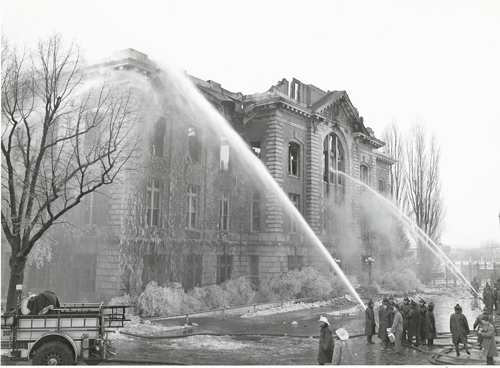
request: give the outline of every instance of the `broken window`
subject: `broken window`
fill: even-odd
[[[289,143],[288,153],[288,174],[294,176],[299,176],[299,160],[300,146],[296,143],[291,142],[293,143]]]
[[[251,143],[251,148],[254,154],[259,158],[261,157],[261,143],[259,142],[255,142]]]
[[[153,126],[150,133],[150,151],[151,155],[158,157],[164,157],[164,140],[166,128],[166,119],[162,117],[163,118],[159,118]]]
[[[345,169],[343,149],[339,138],[336,134],[331,133],[325,137],[324,144],[323,158],[324,164],[324,181],[332,184],[343,185],[343,176],[338,172],[344,172]]]
[[[195,127],[189,127],[188,130],[188,142],[189,158],[194,162],[198,162],[200,161],[201,153],[201,138],[199,133]]]
[[[229,143],[227,139],[225,137],[221,137],[220,146],[220,170],[224,171],[228,171],[229,169],[230,149]]]

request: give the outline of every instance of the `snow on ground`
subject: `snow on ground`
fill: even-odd
[[[244,343],[237,341],[232,341],[227,338],[227,336],[214,336],[199,335],[193,336],[186,337],[182,339],[182,345],[187,345],[193,348],[197,348],[211,350],[229,350],[240,349],[248,345]]]
[[[268,308],[254,312],[245,313],[239,317],[244,318],[249,318],[289,312],[293,311],[316,308],[331,305],[336,305],[340,299],[336,299],[328,301],[320,301],[309,303],[302,302],[298,303],[292,302],[287,302],[283,304],[283,307],[280,306]],[[356,306],[348,309],[338,310],[327,314],[337,316],[343,315],[354,314],[358,313],[363,310],[362,306]]]
[[[119,329],[115,332],[110,334],[109,337],[113,340],[128,340],[131,338],[121,333],[128,333],[136,335],[140,335],[144,336],[153,335],[166,331],[181,330],[188,327],[192,327],[187,325],[181,326],[166,326],[157,323],[153,323],[148,320],[143,320],[138,316],[130,316],[131,321],[125,322],[124,327]]]

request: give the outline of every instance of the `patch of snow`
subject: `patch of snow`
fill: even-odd
[[[122,340],[129,341],[133,340],[133,339],[127,336],[122,334],[118,331],[119,332],[113,332],[108,334],[109,339],[113,341],[118,341]]]
[[[125,322],[124,327],[117,330],[120,332],[124,332],[133,334],[138,335],[152,335],[167,331],[181,330],[189,326],[188,325],[182,326],[165,326],[161,324],[155,323],[148,320],[143,320],[137,316],[131,316],[129,321]]]
[[[239,349],[247,347],[247,344],[237,341],[232,341],[227,339],[227,336],[214,336],[199,335],[195,336],[191,336],[183,338],[183,342],[187,342],[189,346],[193,349],[201,348],[211,350],[230,350]]]

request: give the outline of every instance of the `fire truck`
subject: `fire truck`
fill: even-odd
[[[28,298],[25,298],[17,309],[2,315],[2,329],[1,346],[2,358],[13,360],[32,360],[32,365],[72,365],[78,361],[82,361],[89,365],[95,365],[113,358],[115,354],[112,342],[109,338],[110,333],[123,326],[126,320],[125,313],[128,306],[105,306],[101,303],[58,303],[57,308],[52,308],[43,314],[32,314],[24,308]]]

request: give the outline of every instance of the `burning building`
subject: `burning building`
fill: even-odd
[[[88,196],[69,216],[69,221],[81,230],[78,234],[57,234],[53,260],[39,268],[34,265],[27,267],[25,291],[56,290],[61,299],[96,300],[108,299],[124,292],[139,292],[149,281],[182,283],[184,288],[221,283],[233,276],[248,276],[256,286],[261,277],[309,266],[328,270],[329,263],[303,230],[305,225],[290,213],[278,194],[254,178],[248,166],[256,166],[239,153],[243,149],[253,154],[283,191],[310,228],[347,275],[364,271],[366,257],[373,254],[374,229],[362,203],[368,187],[384,196],[389,196],[389,175],[393,160],[380,150],[384,145],[365,124],[345,91],[325,91],[296,79],[279,81],[265,92],[248,95],[227,91],[218,83],[186,75],[213,110],[218,112],[242,139],[246,148],[212,126],[204,109],[192,108],[188,97],[182,97],[178,85],[145,54],[129,49],[116,53],[110,58],[88,69],[94,71],[107,68],[129,70],[150,78],[158,96],[158,110],[143,123],[143,152],[137,169],[124,172],[122,180]]]

